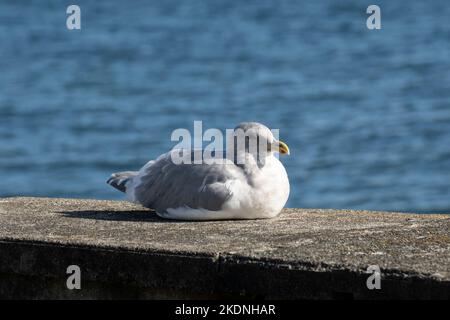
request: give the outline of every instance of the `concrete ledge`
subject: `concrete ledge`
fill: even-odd
[[[107,201],[31,198],[0,198],[0,298],[254,298],[269,299],[326,298],[371,299],[402,298],[413,299],[450,299],[450,215],[424,215],[354,211],[285,209],[278,219],[268,220],[204,222],[175,222],[162,220],[152,212],[125,202]],[[74,264],[81,267],[82,290],[67,290],[66,285],[66,267]],[[368,290],[366,284],[368,265],[379,265],[382,273],[381,290]]]

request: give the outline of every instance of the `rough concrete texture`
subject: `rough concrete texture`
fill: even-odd
[[[303,209],[285,209],[279,217],[269,220],[252,220],[185,222],[162,220],[151,211],[126,202],[87,200],[32,198],[0,198],[0,298],[200,298],[235,297],[268,299],[275,298],[431,298],[450,299],[450,215],[425,215],[362,211]],[[68,290],[65,286],[67,265],[78,264],[82,271],[82,290]],[[379,265],[382,274],[380,290],[368,290],[366,284],[368,265]]]

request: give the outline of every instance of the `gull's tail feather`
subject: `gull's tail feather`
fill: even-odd
[[[107,181],[107,183],[120,191],[125,193],[127,188],[127,184],[139,173],[135,171],[127,171],[125,172],[121,172],[112,174],[110,178]]]

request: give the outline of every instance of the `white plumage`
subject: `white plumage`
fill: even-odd
[[[247,219],[270,218],[277,216],[284,206],[289,196],[290,187],[288,177],[285,169],[273,152],[289,153],[288,147],[283,143],[275,139],[268,128],[258,123],[241,123],[235,129],[242,129],[250,138],[265,139],[269,147],[267,152],[260,152],[256,155],[249,152],[248,148],[235,151],[233,159],[225,159],[224,163],[218,164],[174,164],[171,155],[175,150],[162,155],[155,160],[149,162],[137,172],[126,172],[113,174],[108,183],[127,194],[129,200],[156,210],[157,214],[161,217],[170,219],[191,220]],[[246,159],[243,163],[236,159]]]

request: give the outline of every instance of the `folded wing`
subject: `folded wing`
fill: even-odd
[[[149,208],[153,208],[159,212],[164,212],[169,208],[181,208],[179,207],[200,208],[215,211],[221,210],[223,205],[232,195],[232,190],[230,190],[230,186],[233,180],[238,178],[242,179],[243,175],[240,168],[230,161],[223,164],[174,164],[171,159],[170,152],[160,156],[157,160],[150,162],[140,170],[138,174],[134,179],[134,186],[132,191],[134,200]]]

